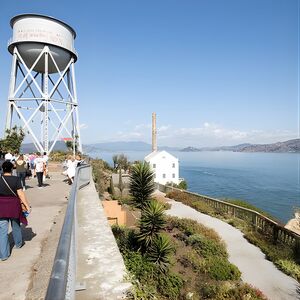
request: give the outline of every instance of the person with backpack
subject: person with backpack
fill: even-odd
[[[20,223],[27,225],[27,220],[24,213],[29,214],[31,208],[29,204],[23,191],[21,182],[20,177],[12,176],[13,165],[10,161],[6,161],[2,163],[3,174],[0,178],[0,258],[2,261],[7,260],[10,255],[10,247],[8,239],[8,235],[9,223],[11,223],[13,239],[14,240],[15,248],[21,248],[24,244],[22,236],[21,228]]]

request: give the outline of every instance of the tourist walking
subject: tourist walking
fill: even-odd
[[[25,180],[26,176],[27,164],[25,160],[23,155],[20,155],[16,161],[15,166],[16,164],[16,169],[17,175],[20,179],[22,184],[23,192],[26,188]]]
[[[48,171],[48,162],[49,158],[46,152],[44,152],[43,157],[44,162],[45,164],[44,175],[43,180],[45,180],[45,178],[49,178]]]
[[[77,163],[78,163],[76,159],[73,157],[71,157],[71,162],[69,162],[67,172],[68,180],[69,184],[72,184],[73,182],[76,171]]]
[[[11,153],[10,152],[9,150],[5,155],[4,159],[5,159],[6,162],[7,160],[10,161],[11,161],[13,157]]]
[[[38,181],[38,185],[40,188],[43,187],[43,177],[44,173],[45,165],[44,161],[40,154],[41,153],[37,153],[37,156],[34,161],[35,171],[36,176]]]
[[[34,161],[36,157],[35,153],[31,153],[29,156],[29,160],[30,168],[32,175],[30,175],[36,177],[35,170]]]
[[[13,164],[9,161],[6,161],[2,164],[3,174],[0,179],[0,258],[2,261],[7,260],[10,255],[10,247],[8,239],[8,235],[9,223],[11,223],[13,239],[14,240],[15,248],[21,248],[24,244],[21,231],[20,222],[27,226],[27,221],[22,212],[22,205],[27,212],[31,211],[30,210],[30,206],[22,189],[22,186],[20,178],[12,175]]]

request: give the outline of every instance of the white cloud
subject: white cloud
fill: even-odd
[[[158,144],[162,146],[179,146],[177,147],[193,146],[197,147],[234,145],[242,143],[269,143],[291,139],[297,137],[296,133],[286,130],[280,130],[266,131],[257,129],[249,130],[250,131],[227,128],[213,122],[204,122],[200,127],[189,127],[175,128],[170,125],[162,125],[157,128],[157,134]],[[134,127],[132,131],[119,131],[113,140],[132,141],[145,141],[149,143],[151,142],[151,124],[139,124]]]
[[[84,123],[83,123],[79,125],[79,127],[82,131],[83,130],[88,128],[88,125]]]
[[[245,131],[236,129],[226,128],[214,123],[206,122],[200,127],[180,128],[172,128],[169,126],[164,130],[163,134],[158,134],[158,140],[163,140],[163,143],[167,145],[180,146],[185,146],[189,145],[196,146],[211,146],[232,145],[249,142],[250,143],[269,143],[291,139],[298,136],[293,132],[285,130],[276,130],[270,131],[256,130]]]
[[[150,130],[152,125],[150,123],[148,124],[139,124],[135,126],[134,130],[137,131],[142,131],[146,129],[148,130],[149,128]]]
[[[157,128],[157,132],[160,133],[168,131],[168,128],[169,130],[171,126],[169,125],[165,125],[161,126]]]

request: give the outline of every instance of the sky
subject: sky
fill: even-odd
[[[74,44],[79,56],[75,65],[82,140],[83,144],[112,141],[138,141],[151,142],[151,113],[157,112],[158,145],[178,147],[232,145],[248,142],[253,143],[270,143],[299,137],[299,0],[162,0],[141,1],[137,0],[83,1],[59,0],[11,0],[1,2],[0,17],[0,103],[0,131],[4,131],[11,60],[11,56],[7,50],[7,42],[12,33],[9,22],[14,15],[25,13],[37,13],[53,16],[71,25],[78,34]]]

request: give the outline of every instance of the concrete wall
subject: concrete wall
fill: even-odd
[[[126,211],[122,210],[122,206],[120,205],[119,204],[117,200],[110,200],[108,201],[102,201],[102,203],[106,217],[108,218],[108,221],[110,225],[116,224],[121,225],[125,225],[126,223]]]
[[[89,185],[85,187],[78,192],[77,206],[78,224],[78,264],[77,281],[86,283],[86,290],[81,291],[76,293],[76,300],[82,300],[95,299],[110,300],[121,299],[125,298],[125,293],[132,285],[123,279],[126,274],[126,270],[123,259],[120,253],[113,235],[112,231],[105,214],[104,209],[96,191],[93,180]]]

